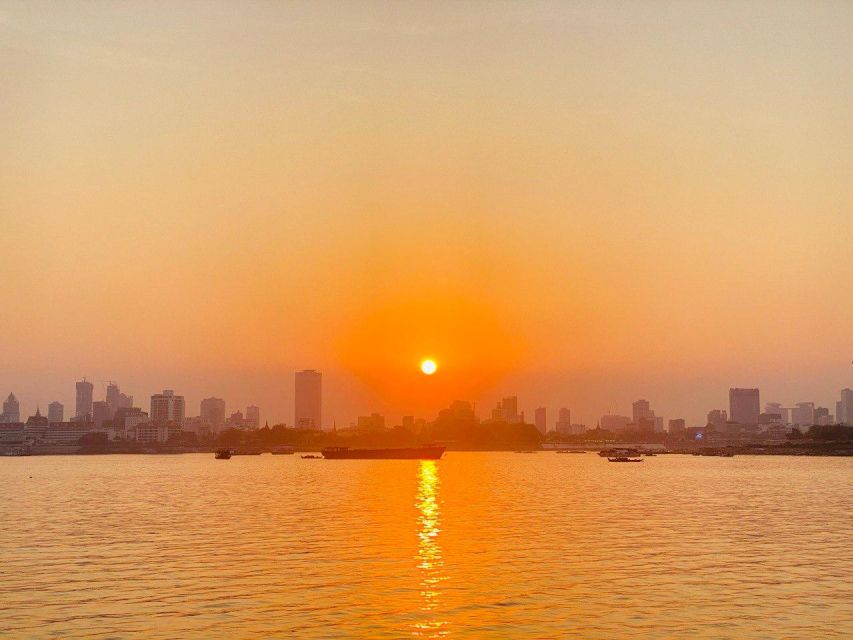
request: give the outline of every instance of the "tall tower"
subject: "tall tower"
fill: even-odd
[[[20,412],[19,403],[14,394],[10,393],[7,399],[3,404],[3,411],[1,416],[0,414],[0,422],[7,423],[20,423]]]
[[[729,419],[733,422],[743,424],[755,424],[759,423],[760,409],[759,389],[755,388],[730,388],[729,395],[730,402]]]
[[[50,423],[59,423],[63,422],[64,414],[64,407],[59,401],[53,401],[48,406],[48,419]]]
[[[84,419],[91,418],[92,413],[93,391],[93,385],[85,379],[76,383],[76,398],[75,417],[79,419]]]
[[[304,370],[296,373],[295,378],[294,424],[297,428],[322,429],[322,418],[321,414],[322,402],[322,378],[321,373],[315,370]]]

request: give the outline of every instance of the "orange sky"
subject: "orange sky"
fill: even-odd
[[[842,386],[853,386],[853,189],[853,6],[847,3],[280,3],[6,3],[0,4],[0,239],[2,362],[0,394],[16,391],[27,410],[56,399],[72,404],[74,378],[115,379],[139,400],[166,386],[186,395],[192,414],[207,394],[227,398],[229,411],[256,402],[271,421],[292,420],[292,371],[311,366],[325,373],[325,416],[343,425],[372,410],[426,415],[458,396],[489,405],[502,394],[517,393],[524,408],[568,406],[588,424],[607,409],[627,413],[634,398],[646,396],[661,415],[698,421],[714,406],[725,407],[728,386],[762,386],[762,400],[832,402]],[[418,361],[428,355],[440,360],[440,376],[418,377]]]

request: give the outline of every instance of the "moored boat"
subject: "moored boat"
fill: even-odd
[[[347,447],[326,447],[321,452],[323,457],[327,459],[428,459],[433,460],[440,459],[445,450],[445,446],[431,445],[418,447],[375,449],[355,449]]]
[[[608,462],[643,462],[643,458],[616,457],[614,458],[608,457]]]
[[[231,458],[233,452],[229,449],[220,449],[215,452],[215,459],[222,459],[226,460]]]

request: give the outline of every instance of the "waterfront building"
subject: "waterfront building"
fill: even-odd
[[[54,423],[63,422],[64,416],[64,408],[63,404],[57,401],[53,401],[48,406],[48,418],[49,422]]]
[[[10,393],[8,397],[3,404],[3,411],[0,415],[0,423],[11,424],[20,423],[20,408],[19,403],[14,393]]]
[[[148,413],[136,407],[123,408],[117,410],[112,422],[112,427],[108,429],[108,433],[110,440],[125,439],[131,440],[136,439],[136,430],[139,425],[147,423],[149,419]]]
[[[783,407],[779,402],[770,402],[765,405],[765,414],[776,414],[779,416],[781,424],[788,424],[790,421],[790,409]]]
[[[96,401],[92,403],[92,421],[96,429],[99,430],[103,427],[104,423],[110,421],[112,418],[112,412],[109,403],[105,401]]]
[[[216,432],[220,431],[225,424],[226,408],[224,399],[213,397],[202,399],[200,406],[200,417],[209,423],[210,427]]]
[[[545,435],[547,430],[546,412],[546,408],[540,407],[535,410],[534,419],[535,425],[538,431],[543,435]]]
[[[707,414],[707,418],[706,425],[718,426],[722,426],[726,424],[728,420],[727,411],[719,409],[714,409]]]
[[[815,406],[813,402],[800,402],[792,409],[791,416],[791,423],[796,426],[801,427],[807,427],[815,424]]]
[[[634,423],[639,424],[640,420],[646,418],[654,418],[654,411],[652,410],[648,401],[644,399],[636,400],[632,405],[632,417]]]
[[[684,435],[686,428],[686,423],[685,419],[677,418],[679,419],[670,419],[668,423],[668,432],[670,435],[677,436]]]
[[[75,416],[79,420],[86,421],[91,417],[92,413],[93,391],[93,385],[84,378],[76,383],[76,393]]]
[[[125,394],[121,392],[117,384],[110,382],[107,387],[106,394],[106,401],[109,407],[110,413],[110,419],[112,419],[117,411],[122,408],[129,408],[133,406],[133,397]]]
[[[571,411],[567,408],[561,408],[558,413],[558,419],[555,425],[555,430],[559,433],[567,435],[571,433]]]
[[[599,422],[600,429],[614,432],[620,432],[625,431],[631,422],[631,418],[627,416],[607,414],[602,416]]]
[[[322,429],[322,374],[315,370],[304,370],[296,373],[295,378],[294,423],[297,428],[308,429]]]
[[[385,419],[383,415],[376,413],[374,413],[368,416],[359,416],[357,420],[357,427],[361,430],[382,430],[385,426]]]
[[[836,404],[836,419],[837,423],[849,426],[853,426],[853,389],[846,388],[841,391],[840,399]]]
[[[245,417],[245,424],[247,428],[254,429],[258,429],[260,425],[260,408],[254,405],[247,406]]]
[[[760,408],[759,389],[755,388],[730,388],[729,393],[729,417],[732,422],[736,422],[742,424],[757,424],[761,413]]]
[[[181,425],[184,419],[185,413],[185,406],[184,397],[175,395],[173,390],[165,390],[160,394],[151,395],[151,407],[150,414],[151,422],[156,425],[170,423]]]

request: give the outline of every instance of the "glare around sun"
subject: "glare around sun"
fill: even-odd
[[[420,368],[422,372],[427,375],[431,375],[435,373],[437,369],[436,361],[430,359],[426,359],[421,362]]]

